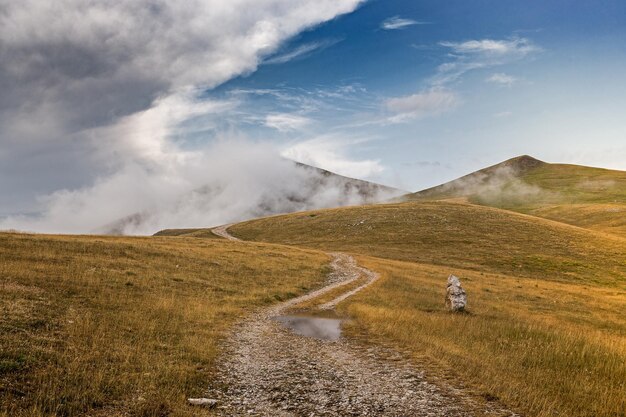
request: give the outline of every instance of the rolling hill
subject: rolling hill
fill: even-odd
[[[76,415],[97,410],[96,415],[200,415],[203,411],[186,407],[186,394],[200,395],[207,380],[211,380],[224,335],[246,312],[305,292],[320,285],[329,269],[327,251],[340,251],[352,255],[360,265],[381,275],[371,286],[337,305],[332,314],[347,319],[343,327],[345,336],[366,346],[389,346],[425,370],[435,381],[470,390],[486,402],[497,401],[530,416],[612,417],[626,414],[626,319],[622,311],[626,301],[626,241],[599,208],[623,206],[624,173],[569,165],[549,164],[524,156],[480,171],[450,184],[407,196],[404,202],[321,209],[259,218],[232,225],[228,231],[245,242],[227,242],[205,228],[163,230],[153,237],[46,236],[0,233],[2,317],[0,321],[0,402],[8,404],[7,413]],[[469,297],[467,314],[450,314],[443,305],[447,275],[459,275]],[[368,196],[377,192],[315,169],[316,185],[325,178]],[[563,223],[566,209],[572,218],[569,224]],[[536,216],[557,216],[561,222]],[[579,214],[584,205],[592,212]]]
[[[552,164],[524,155],[475,172],[441,185],[404,196],[403,200],[423,201],[434,200],[461,199],[477,204],[507,209],[595,230],[626,236],[626,172],[566,164]]]
[[[426,201],[331,209],[276,216],[239,223],[228,229],[236,236],[245,240],[277,243],[296,246],[362,254],[375,257],[486,272],[502,273],[523,277],[570,282],[594,282],[626,289],[626,239],[610,235],[605,235],[553,221],[500,209],[464,203],[440,201]]]
[[[371,343],[389,343],[407,352],[418,362],[440,374],[463,380],[487,398],[500,399],[534,416],[617,416],[626,412],[626,360],[626,322],[621,311],[626,298],[626,239],[516,212],[462,202],[438,201],[415,201],[404,203],[330,209],[258,219],[230,226],[231,233],[241,239],[353,253],[365,267],[381,273],[382,279],[371,288],[339,307],[340,312],[353,320],[348,334]],[[470,315],[452,317],[443,310],[446,277],[451,273],[461,277],[470,298]]]
[[[94,236],[61,236],[0,233],[0,413],[1,417],[42,416],[206,416],[206,410],[189,408],[186,397],[203,395],[219,363],[220,343],[233,324],[251,309],[270,305],[318,287],[326,279],[328,256],[323,253],[273,245],[190,239]]]
[[[352,319],[348,334],[371,343],[391,343],[437,374],[460,378],[487,398],[497,398],[535,416],[615,416],[626,412],[626,361],[626,322],[621,311],[626,298],[626,238],[522,213],[548,207],[603,206],[610,200],[621,198],[623,173],[591,168],[548,164],[524,156],[484,170],[452,185],[415,195],[409,202],[319,210],[257,219],[230,226],[231,235],[246,240],[353,253],[364,266],[381,274],[381,280],[371,288],[338,307],[340,313]],[[446,277],[451,273],[460,276],[470,297],[470,315],[460,317],[447,315],[441,306]],[[513,199],[502,190],[535,186],[541,190],[531,205]],[[485,189],[492,191],[499,198],[486,201]],[[508,181],[499,187],[493,187],[494,179]],[[478,185],[469,193],[465,187],[470,182]],[[201,236],[201,229],[182,233]],[[503,205],[515,211],[491,206]]]

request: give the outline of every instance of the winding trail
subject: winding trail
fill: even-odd
[[[228,228],[233,225],[232,223],[216,227],[212,229],[211,230],[212,233],[220,237],[222,237],[228,240],[235,241],[240,241],[242,240],[233,236],[228,232]]]
[[[403,416],[515,416],[493,403],[478,402],[462,392],[447,386],[443,383],[435,385],[426,381],[422,372],[414,367],[398,352],[386,348],[359,345],[344,338],[334,341],[321,340],[297,335],[279,324],[274,318],[285,314],[290,307],[315,298],[362,277],[367,280],[364,284],[340,295],[319,308],[329,309],[376,281],[379,275],[358,265],[352,256],[340,253],[332,253],[331,272],[324,287],[301,296],[259,311],[239,324],[225,342],[223,358],[212,393],[220,401],[216,411],[219,415],[232,416]],[[214,234],[232,240],[239,240],[228,233],[229,224],[213,229]]]

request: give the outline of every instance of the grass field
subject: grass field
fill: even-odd
[[[456,193],[464,187],[438,189],[411,202],[321,210],[254,220],[231,226],[230,233],[250,242],[229,242],[204,229],[165,230],[150,238],[78,237],[0,233],[0,416],[187,416],[201,413],[185,404],[186,397],[202,395],[215,368],[220,338],[250,309],[286,299],[320,285],[328,271],[328,256],[318,250],[352,252],[363,265],[381,274],[381,280],[339,305],[337,312],[318,313],[351,317],[348,335],[367,343],[390,343],[436,375],[448,378],[453,385],[461,384],[489,400],[496,399],[532,416],[615,417],[626,415],[626,241],[626,173],[565,165],[546,164],[525,157],[510,163],[521,164],[518,176],[499,175],[497,187],[490,185],[487,192]],[[469,314],[454,315],[444,311],[445,280],[450,272],[459,276],[469,295]],[[342,291],[362,284],[360,280],[298,307],[313,309]]]
[[[555,201],[563,204],[606,203],[626,202],[626,171],[620,171],[566,164],[545,164],[525,174],[521,177],[528,184],[539,187],[540,189],[552,194]]]
[[[340,306],[340,312],[354,319],[349,333],[368,342],[393,344],[436,372],[459,379],[488,399],[498,398],[530,415],[542,416],[621,416],[626,414],[626,316],[622,313],[626,300],[626,239],[498,209],[472,205],[441,202],[424,202],[335,209],[279,216],[242,223],[231,227],[230,232],[240,238],[363,254],[359,259],[365,266],[382,274],[380,281]],[[446,278],[451,272],[459,275],[469,294],[469,315],[454,315],[446,312],[443,303]]]
[[[372,258],[359,258],[362,264],[382,274],[380,282],[373,288],[356,295],[351,301],[341,306],[340,313],[354,319],[348,333],[369,342],[394,344],[436,375],[443,375],[455,386],[462,380],[477,394],[488,400],[499,399],[509,406],[533,416],[622,416],[626,414],[626,322],[622,309],[626,302],[626,292],[577,284],[568,284],[496,274],[482,274],[478,272]],[[469,314],[457,315],[448,313],[442,308],[445,278],[450,271],[460,276],[469,297]]]
[[[329,250],[343,251],[385,258],[486,272],[504,273],[516,276],[558,281],[591,283],[626,289],[626,239],[600,234],[575,227],[502,210],[467,204],[440,202],[424,202],[377,205],[325,210],[270,217],[237,224],[228,229],[235,235],[245,240],[262,241]]]
[[[583,204],[575,204],[547,206],[543,206],[531,209],[527,211],[529,214],[570,224],[598,231],[626,237],[626,201],[625,203]]]
[[[156,233],[154,236],[159,237],[194,237],[206,239],[222,239],[216,235],[209,229],[166,229]]]
[[[288,298],[320,285],[327,273],[328,256],[318,252],[262,244],[180,238],[129,238],[44,236],[0,233],[0,416],[165,416],[206,415],[186,404],[186,397],[203,395],[216,365],[220,339],[234,322],[250,309]]]

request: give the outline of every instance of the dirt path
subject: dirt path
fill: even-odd
[[[211,230],[212,233],[218,236],[234,241],[240,241],[242,240],[231,235],[228,231],[228,228],[233,225],[231,224],[227,224],[225,225],[219,226],[212,229]]]
[[[260,311],[236,327],[225,345],[224,359],[220,366],[218,381],[212,393],[220,401],[216,412],[221,415],[288,416],[474,416],[482,415],[507,416],[514,415],[493,405],[478,404],[458,390],[437,386],[426,381],[423,374],[396,352],[385,348],[360,346],[341,337],[337,342],[296,335],[276,321],[275,317],[284,315],[288,309],[362,277],[366,278],[366,283],[341,295],[321,307],[329,309],[374,282],[378,274],[358,266],[352,256],[333,252],[327,285],[318,290]],[[228,225],[213,230],[219,236],[234,239],[227,231]]]

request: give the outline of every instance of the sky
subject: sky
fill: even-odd
[[[256,177],[275,162],[266,155],[270,153],[354,177],[416,191],[518,155],[529,154],[545,161],[572,163],[626,170],[626,3],[622,1],[404,0],[234,0],[227,2],[217,0],[108,2],[103,0],[14,1],[0,0],[0,218],[0,226],[50,231],[82,231],[86,222],[102,222],[143,209],[163,196],[198,187],[220,174],[205,167],[227,158],[230,164],[220,169],[223,182],[243,164],[257,164]],[[86,217],[82,226],[64,227],[66,218],[80,216],[86,212],[102,212],[102,217]]]

